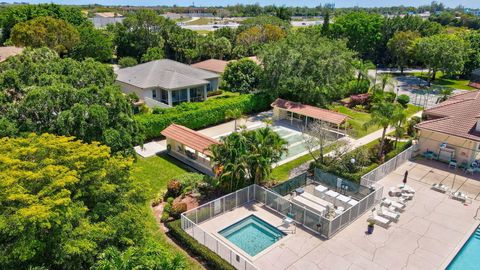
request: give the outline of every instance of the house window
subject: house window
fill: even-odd
[[[203,87],[198,87],[196,88],[191,88],[190,91],[190,101],[194,102],[195,101],[199,101],[203,100]]]
[[[209,92],[213,90],[212,87],[211,83],[210,82],[207,86],[207,92]]]
[[[183,102],[186,102],[188,97],[187,94],[187,89],[181,89],[183,90],[172,91],[172,103],[173,105],[177,105]]]
[[[168,91],[166,90],[160,89],[160,101],[163,103],[168,104]]]
[[[152,98],[155,99],[157,98],[157,95],[156,90],[152,90]]]

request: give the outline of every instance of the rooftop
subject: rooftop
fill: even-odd
[[[426,115],[434,119],[419,123],[416,128],[420,129],[434,131],[464,138],[476,141],[480,141],[480,132],[476,130],[477,118],[480,113],[480,91],[472,91],[453,96],[446,101],[441,103],[436,106],[424,111]]]
[[[23,52],[23,48],[16,47],[12,46],[7,46],[5,47],[0,47],[0,62],[1,62],[5,61],[8,57],[17,55]]]
[[[228,63],[228,61],[215,59],[210,59],[208,60],[203,61],[190,65],[193,67],[198,68],[209,71],[217,73],[223,73]]]
[[[276,107],[295,113],[317,119],[323,121],[339,125],[345,122],[349,117],[341,113],[336,112],[316,107],[286,100],[278,98],[271,104],[272,107]]]
[[[192,86],[198,86],[210,83],[207,79],[219,78],[219,75],[214,73],[171,60],[167,59],[162,59],[141,64],[131,67],[120,69],[116,71],[118,81],[139,87],[145,89],[147,88],[158,87],[169,90],[173,90],[180,89]]]
[[[213,144],[219,144],[219,141],[216,140],[200,133],[183,126],[175,124],[172,124],[162,131],[161,134],[167,138],[170,138],[185,145],[186,146],[191,148],[202,153],[209,154],[208,148]]]

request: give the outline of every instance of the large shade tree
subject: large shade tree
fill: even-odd
[[[222,76],[222,88],[228,91],[244,93],[249,93],[257,89],[259,83],[262,70],[261,70],[260,66],[250,59],[249,58],[245,58],[237,61],[233,61],[228,63],[224,72]]]
[[[100,260],[107,260],[99,255],[111,248],[122,251],[128,248],[145,246],[147,241],[143,220],[144,212],[140,209],[145,201],[140,186],[136,185],[130,175],[131,160],[111,155],[109,148],[95,143],[87,144],[70,137],[59,137],[49,134],[37,135],[31,134],[25,137],[0,139],[0,208],[0,269],[27,269],[37,267],[51,269],[89,269],[100,256]],[[134,269],[175,269],[179,264],[175,263],[169,252],[157,245],[154,251],[144,255],[144,260],[138,260],[130,264]],[[154,256],[165,268],[150,268],[146,256]],[[102,269],[120,269],[118,268],[98,268]]]
[[[387,45],[390,54],[392,58],[392,63],[396,66],[400,68],[401,74],[404,72],[404,68],[412,64],[415,55],[414,52],[414,47],[416,40],[421,37],[417,32],[407,31],[405,32],[401,31],[395,33],[393,37],[389,40]]]
[[[384,21],[382,16],[378,14],[372,14],[364,12],[352,12],[335,18],[335,23],[331,25],[330,35],[336,38],[346,38],[348,47],[358,52],[362,59],[374,61],[377,57],[377,53],[376,49],[382,39],[382,29]]]
[[[70,59],[62,59],[53,51],[45,48],[33,50],[27,50],[21,55],[13,57],[0,64],[0,106],[1,118],[5,119],[15,128],[23,132],[47,132],[62,135],[74,136],[88,142],[98,141],[106,144],[111,147],[113,151],[131,153],[134,145],[142,142],[143,134],[139,124],[133,117],[132,105],[128,102],[114,82],[113,68],[89,59],[81,62]]]
[[[467,58],[467,46],[464,40],[459,36],[451,34],[441,34],[419,39],[415,46],[416,56],[420,62],[422,62],[424,66],[430,69],[432,73],[431,81],[435,80],[437,71],[441,71],[448,75],[458,74],[462,72]]]
[[[343,41],[333,41],[320,35],[308,35],[302,32],[289,34],[285,39],[278,42],[270,44],[261,52],[259,56],[262,62],[263,71],[262,87],[278,96],[296,101],[323,106],[335,99],[341,98],[345,93],[345,84],[354,78],[355,69],[353,65],[355,53],[347,48]]]
[[[11,34],[11,40],[14,45],[21,47],[30,47],[37,48],[46,46],[62,54],[69,52],[80,40],[80,35],[76,28],[72,25],[63,20],[50,17],[37,17],[37,18],[24,22],[16,24],[13,28]]]

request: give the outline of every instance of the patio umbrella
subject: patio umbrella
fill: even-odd
[[[404,186],[406,185],[408,176],[408,170],[406,170],[404,176],[403,182]]]

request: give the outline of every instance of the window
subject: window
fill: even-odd
[[[207,86],[207,92],[209,92],[213,90],[212,87],[211,83],[210,82]]]
[[[155,89],[153,90],[152,91],[152,98],[155,99],[157,98],[157,94]]]
[[[184,89],[180,90],[172,91],[172,105],[177,105],[183,102],[186,102],[188,99],[187,89]]]
[[[166,90],[160,89],[160,101],[166,104],[168,104],[168,91]]]

